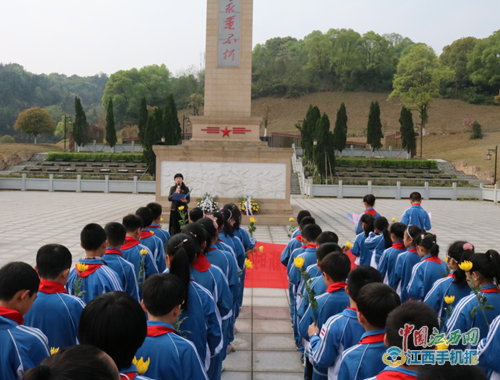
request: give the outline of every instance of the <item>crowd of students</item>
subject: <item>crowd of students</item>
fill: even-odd
[[[347,253],[349,247],[339,245],[338,237],[333,231],[322,231],[308,211],[302,209],[297,216],[298,228],[281,254],[281,263],[287,267],[290,299],[290,316],[295,341],[304,365],[304,380],[418,379],[422,380],[447,379],[500,379],[500,363],[496,356],[500,347],[500,256],[497,251],[475,252],[474,246],[467,241],[457,240],[448,249],[445,262],[438,257],[440,252],[436,234],[427,232],[431,229],[431,217],[422,207],[422,197],[417,191],[410,195],[411,207],[404,212],[400,222],[393,219],[393,224],[375,211],[375,197],[370,194],[362,198],[366,209],[355,225],[356,238],[350,250],[355,259],[353,266]]]
[[[122,223],[110,222],[103,227],[92,222],[81,230],[81,246],[86,255],[73,264],[71,252],[61,244],[46,244],[37,251],[35,268],[23,262],[11,262],[0,268],[0,380],[26,379],[30,380],[131,379],[221,379],[223,359],[234,349],[231,343],[234,339],[235,325],[243,300],[246,252],[254,247],[256,242],[240,225],[241,213],[236,205],[227,203],[222,210],[206,215],[196,207],[189,212],[190,221],[181,232],[172,236],[160,226],[162,207],[154,202],[123,218]]]

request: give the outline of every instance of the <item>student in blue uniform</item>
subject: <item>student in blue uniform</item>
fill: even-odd
[[[371,251],[370,265],[376,269],[377,269],[382,255],[384,251],[392,245],[392,241],[388,230],[389,224],[386,218],[382,216],[380,216],[374,219],[374,230],[371,232],[369,234],[365,241],[365,247],[367,251]]]
[[[204,213],[202,209],[199,207],[195,207],[189,211],[189,215],[188,215],[190,224],[191,223],[194,223],[203,218],[204,217]]]
[[[355,263],[357,265],[370,265],[373,252],[366,247],[366,240],[370,234],[374,231],[374,217],[369,214],[363,214],[360,218],[360,223],[364,231],[357,235],[352,248],[351,249],[351,253],[356,256]]]
[[[24,317],[26,326],[38,328],[48,337],[49,347],[62,349],[66,347],[78,344],[78,327],[80,316],[85,306],[80,298],[69,295],[65,287],[69,274],[72,262],[71,252],[64,246],[57,244],[49,244],[43,246],[38,250],[36,258],[36,269],[40,278],[40,285],[37,298],[29,312]]]
[[[416,226],[409,226],[406,230],[404,236],[404,244],[407,249],[404,253],[398,255],[396,262],[396,266],[392,281],[389,285],[400,295],[402,303],[410,299],[407,292],[407,287],[410,280],[414,265],[420,262],[420,257],[417,252],[416,244],[416,239],[422,233],[420,228]]]
[[[426,295],[424,302],[438,312],[438,316],[440,321],[441,330],[444,330],[446,323],[450,316],[446,309],[452,310],[460,301],[463,298],[470,295],[471,290],[467,281],[465,272],[459,268],[458,264],[464,252],[467,251],[474,253],[474,248],[472,244],[465,241],[456,241],[450,245],[447,255],[448,260],[447,263],[451,271],[449,275],[434,282],[433,286]],[[453,302],[449,305],[444,301],[447,296],[454,297]]]
[[[124,259],[120,247],[125,243],[126,237],[126,229],[122,224],[114,222],[106,224],[104,229],[107,237],[108,246],[103,257],[108,266],[116,272],[121,281],[123,286],[123,290],[129,294],[140,302],[139,293],[139,289],[134,265],[130,262]]]
[[[232,215],[231,219],[234,221],[233,226],[233,232],[235,236],[239,238],[244,247],[245,251],[247,251],[254,248],[256,244],[257,240],[255,238],[251,237],[247,230],[241,227],[241,223],[242,217],[241,212],[238,207],[238,206],[233,203],[229,203],[224,206],[224,209],[228,209]]]
[[[431,229],[431,223],[429,215],[427,211],[421,207],[422,199],[422,195],[418,192],[412,192],[409,198],[412,206],[404,212],[401,218],[401,223],[408,225],[413,225],[418,227],[422,229],[429,230]]]
[[[204,363],[204,369],[208,370],[210,365],[211,357],[218,355],[223,346],[222,327],[222,319],[214,299],[208,290],[191,280],[191,270],[190,265],[195,261],[195,250],[189,242],[188,238],[183,239],[176,235],[170,243],[167,243],[166,249],[167,253],[166,260],[169,272],[180,278],[186,295],[185,300],[181,308],[181,314],[178,321],[182,321],[179,328],[180,335],[189,340],[194,344],[200,357]]]
[[[164,245],[171,238],[170,234],[167,230],[163,229],[159,222],[163,222],[162,213],[162,205],[155,202],[148,203],[146,207],[150,209],[152,213],[153,220],[150,226],[146,227],[154,233],[154,235],[160,238]]]
[[[350,304],[349,297],[345,291],[347,284],[345,282],[350,271],[351,263],[347,255],[342,252],[335,252],[327,255],[322,261],[322,271],[327,289],[326,293],[316,296],[317,308],[313,311],[310,305],[299,323],[299,330],[300,338],[304,339],[304,349],[306,361],[306,371],[308,379],[319,378],[313,376],[313,364],[309,357],[309,339],[308,330],[310,325],[316,321],[316,325],[320,331],[324,324],[331,316],[342,312]],[[324,378],[327,374],[326,368],[316,368],[316,372]]]
[[[422,301],[431,288],[435,281],[444,277],[448,274],[446,263],[438,257],[439,251],[436,235],[432,234],[421,234],[416,237],[417,251],[421,261],[414,266],[412,271],[412,275],[407,287],[408,296],[413,300],[417,300]]]
[[[193,343],[181,336],[174,326],[181,313],[181,308],[185,301],[185,289],[181,281],[175,274],[160,274],[151,277],[145,282],[142,305],[148,314],[147,331],[146,339],[135,356],[149,362],[148,370],[144,373],[152,378],[161,379],[183,380],[198,379],[208,379],[201,360]]]
[[[494,308],[490,310],[487,309],[482,312],[479,308],[478,299],[474,293],[462,299],[453,310],[450,318],[446,324],[446,330],[448,334],[457,329],[464,333],[475,327],[479,328],[480,332],[480,339],[486,337],[488,330],[488,326],[500,313],[500,297],[499,290],[496,284],[500,284],[500,256],[498,252],[493,250],[489,250],[485,253],[473,253],[470,251],[465,251],[461,258],[461,262],[466,261],[472,262],[472,268],[467,274],[468,278],[474,285],[481,287],[480,294],[486,298],[486,302]],[[475,307],[477,311],[472,318],[471,313]]]
[[[338,380],[359,380],[374,376],[383,370],[385,366],[382,360],[387,348],[384,343],[386,319],[390,312],[400,305],[400,299],[396,292],[392,288],[387,285],[379,283],[372,283],[364,286],[360,291],[357,299],[358,312],[357,314],[359,323],[364,327],[366,331],[358,344],[344,351],[341,360],[338,376]]]
[[[88,303],[81,316],[79,327],[79,337],[82,344],[92,345],[102,350],[110,356],[118,368],[122,380],[145,380],[150,378],[139,375],[137,367],[133,363],[135,354],[145,340],[147,332],[146,316],[142,307],[135,299],[125,292],[111,292],[98,296]]]
[[[149,248],[152,253],[156,263],[159,272],[162,273],[166,268],[164,247],[164,243],[161,238],[154,234],[155,229],[150,227],[154,220],[153,213],[148,207],[141,207],[136,210],[136,214],[142,219],[143,223],[143,228],[141,234],[140,243],[144,245]]]
[[[0,268],[0,380],[17,380],[21,378],[24,372],[33,367],[38,366],[43,359],[50,355],[47,338],[39,329],[23,326],[23,317],[30,309],[37,296],[40,281],[36,272],[30,265],[20,262],[12,262]]]
[[[339,248],[338,243],[339,239],[337,234],[332,231],[324,231],[317,237],[316,242],[318,249],[321,245],[329,243],[336,243]],[[309,274],[311,278],[321,275],[321,272],[318,267],[318,262],[316,256],[316,260],[314,263],[310,264],[305,268],[307,273]],[[339,249],[334,249],[337,250]]]
[[[368,194],[364,196],[363,201],[365,208],[364,214],[368,214],[373,215],[374,219],[380,216],[381,215],[377,212],[376,212],[374,208],[376,199],[374,195],[372,194]],[[361,222],[361,216],[355,226],[355,231],[356,235],[358,235],[363,232],[363,228]]]
[[[379,264],[377,268],[384,278],[384,284],[390,284],[393,277],[396,262],[398,255],[406,251],[403,240],[404,240],[404,234],[407,227],[404,223],[396,222],[390,226],[389,230],[392,242],[392,246],[384,251],[380,259]]]
[[[281,255],[280,261],[283,265],[287,267],[287,273],[290,269],[290,266],[293,265],[293,258],[298,256],[293,257],[293,252],[299,248],[303,245],[302,234],[302,230],[306,225],[311,224],[316,224],[314,217],[307,216],[302,218],[299,227],[299,233],[294,236],[296,237],[291,238]]]
[[[490,372],[490,379],[500,379],[500,362],[498,356],[500,348],[500,337],[499,332],[500,320],[500,316],[497,316],[492,322],[489,328],[487,336],[481,340],[478,346],[479,362],[482,367]]]
[[[325,322],[320,330],[315,324],[311,324],[308,330],[308,334],[310,338],[310,356],[314,365],[314,370],[313,379],[318,379],[326,380],[326,371],[330,379],[337,377],[339,369],[342,352],[358,343],[365,331],[357,319],[357,301],[359,292],[362,287],[370,283],[382,283],[382,277],[378,271],[369,266],[359,266],[350,272],[348,278],[346,293],[349,297],[350,305],[343,310],[342,312],[332,316]]]
[[[304,217],[312,217],[311,213],[307,210],[302,210],[300,211],[299,211],[296,218],[296,222],[298,227],[293,231],[290,237],[291,241],[292,240],[298,236],[301,232],[300,225]]]
[[[142,219],[136,215],[127,215],[121,220],[126,230],[126,234],[125,243],[120,248],[124,259],[128,261],[134,265],[135,272],[139,287],[139,295],[142,299],[142,286],[145,280],[150,276],[158,273],[156,262],[150,250],[139,241],[143,224]]]
[[[107,245],[106,233],[100,225],[92,223],[85,226],[80,234],[81,246],[85,251],[86,257],[79,260],[77,264],[71,269],[66,287],[69,293],[80,298],[86,303],[90,302],[94,298],[99,295],[107,292],[123,290],[123,286],[116,272],[109,268],[106,263],[102,258],[105,253]]]
[[[304,227],[302,234],[302,239],[305,245],[305,249],[297,256],[302,258],[305,260],[302,268],[305,270],[311,265],[316,264],[316,260],[317,240],[318,236],[322,233],[321,227],[315,224],[309,224]],[[291,265],[290,270],[288,274],[288,279],[295,287],[296,290],[302,280],[299,269],[295,265]]]

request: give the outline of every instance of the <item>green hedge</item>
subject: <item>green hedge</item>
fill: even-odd
[[[107,153],[76,153],[54,152],[49,152],[47,158],[48,161],[54,161],[57,159],[61,159],[65,161],[70,161],[73,159],[78,159],[83,162],[88,159],[92,159],[98,162],[104,160],[111,160],[112,162],[116,162],[120,160],[124,160],[127,162],[140,161],[144,162],[144,158],[142,153],[138,154],[134,153],[113,153],[115,154]]]
[[[341,158],[335,158],[335,166],[347,165],[352,166],[356,166],[363,165],[369,167],[376,166],[380,166],[384,168],[387,168],[392,166],[400,168],[409,167],[418,168],[423,167],[431,169],[437,169],[437,161],[424,160],[410,159],[412,160],[404,159],[388,159],[376,158],[372,159],[368,158],[347,158],[343,157]]]

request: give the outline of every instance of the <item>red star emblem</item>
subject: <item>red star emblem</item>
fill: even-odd
[[[229,134],[231,131],[231,129],[230,131],[226,125],[225,129],[221,130],[222,134],[223,133],[222,137],[226,136],[230,137]]]

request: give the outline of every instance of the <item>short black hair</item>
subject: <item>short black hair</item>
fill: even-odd
[[[370,266],[365,265],[363,266],[359,266],[354,269],[349,273],[348,278],[348,289],[350,298],[355,302],[357,302],[359,291],[366,285],[372,283],[383,283],[383,277],[379,271]]]
[[[0,268],[0,301],[9,301],[14,297],[17,292],[24,290],[29,290],[30,298],[34,293],[38,292],[40,281],[38,274],[31,266],[23,262],[11,262]]]
[[[417,380],[467,380],[471,379],[478,380],[487,380],[488,378],[482,368],[478,365],[453,365],[448,362],[444,362],[444,364],[436,364],[419,366],[417,373]]]
[[[131,296],[124,292],[119,292],[115,291],[106,293],[98,296],[88,303],[81,315],[79,326],[79,339],[82,344],[90,344],[95,346],[106,352],[114,361],[119,369],[128,368],[131,364],[137,350],[142,346],[147,334],[146,316],[140,304]]]
[[[406,224],[399,222],[394,222],[389,228],[390,233],[395,235],[394,236],[398,239],[403,240],[404,238],[404,233],[407,227]]]
[[[152,211],[147,207],[141,207],[136,210],[135,214],[139,216],[143,221],[143,228],[145,228],[151,225],[154,219]]]
[[[376,199],[374,195],[372,194],[368,194],[364,196],[363,201],[364,202],[368,204],[368,205],[373,207],[375,204]]]
[[[385,328],[387,316],[392,311],[401,304],[400,298],[396,291],[386,284],[380,283],[371,283],[362,287],[358,293],[357,302],[358,311],[363,315],[369,324],[376,328],[381,329]]]
[[[316,242],[317,238],[322,232],[321,228],[319,225],[313,224],[309,224],[305,226],[304,227],[302,231],[302,238],[312,243],[312,242]]]
[[[300,228],[302,229],[308,224],[315,224],[315,219],[311,216],[307,216],[303,218],[302,219],[299,224]]]
[[[318,246],[319,246],[326,243],[338,243],[339,239],[337,234],[335,232],[331,231],[324,231],[317,237],[316,241]]]
[[[177,306],[182,304],[185,299],[185,290],[181,281],[176,275],[169,273],[159,274],[151,276],[145,281],[143,289],[143,301],[146,308],[150,314],[156,317],[161,317],[166,315],[172,311]]]
[[[84,249],[90,251],[94,251],[100,248],[106,240],[106,233],[102,227],[98,224],[94,223],[90,223],[85,226],[82,230],[80,236],[81,244]]]
[[[105,230],[108,242],[108,245],[114,247],[118,247],[124,244],[126,237],[126,230],[124,226],[120,223],[115,222],[111,222],[106,224],[104,230]]]
[[[189,211],[189,218],[190,218],[192,222],[196,222],[201,219],[203,218],[204,214],[203,210],[197,206]]]
[[[404,328],[405,324],[414,326],[414,331],[418,330],[425,326],[428,327],[428,331],[432,332],[434,328],[439,329],[438,317],[437,313],[433,308],[422,302],[418,301],[408,301],[396,308],[388,315],[386,323],[386,336],[389,347],[394,346],[403,349],[403,337],[399,335],[400,329]],[[426,349],[423,347],[413,345],[413,339],[409,338],[407,343],[408,350],[417,350]]]
[[[154,220],[155,220],[162,215],[162,205],[156,202],[150,202],[152,203],[148,203],[146,207],[150,209],[152,213],[153,219]]]
[[[301,222],[304,217],[311,217],[311,213],[307,210],[301,210],[297,215],[297,223],[300,225]]]
[[[321,268],[322,272],[326,273],[335,282],[344,282],[347,278],[350,271],[351,265],[350,259],[345,253],[341,252],[334,252],[326,255],[321,262]]]
[[[342,252],[342,249],[338,244],[334,243],[324,243],[317,247],[316,256],[317,260],[320,262],[329,254],[335,252]]]
[[[75,380],[85,380],[89,379],[96,380],[107,380],[119,378],[119,373],[117,369],[109,360],[108,355],[98,348],[92,345],[75,345],[64,349],[44,359],[39,366],[31,369],[24,373],[23,380],[41,380],[39,379],[54,380],[68,379]]]
[[[414,202],[420,202],[422,199],[422,197],[420,193],[418,192],[412,192],[409,197],[410,200]]]
[[[39,248],[36,258],[36,266],[40,278],[47,280],[54,280],[65,270],[70,268],[72,264],[72,256],[70,251],[65,246],[58,244],[47,244]]]
[[[129,214],[122,219],[122,223],[124,226],[127,232],[133,232],[143,227],[144,226],[142,218],[137,215],[133,214]]]

